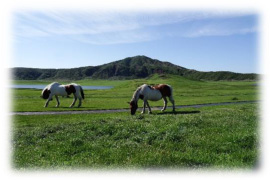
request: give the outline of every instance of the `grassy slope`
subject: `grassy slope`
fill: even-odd
[[[81,80],[76,82],[82,85],[111,85],[115,88],[108,90],[85,90],[85,98],[82,108],[68,108],[72,101],[72,98],[60,98],[61,103],[60,108],[55,108],[56,103],[55,99],[50,103],[48,108],[43,108],[44,102],[46,101],[40,98],[41,90],[25,90],[21,89],[17,90],[13,90],[12,99],[12,104],[13,108],[12,111],[43,111],[82,110],[107,109],[128,108],[127,102],[130,100],[137,87],[145,83],[150,84],[155,84],[164,83],[172,85],[174,92],[174,96],[176,105],[181,105],[198,104],[220,102],[242,101],[253,100],[257,100],[258,98],[257,86],[254,86],[255,82],[225,82],[194,81],[181,77],[171,75],[167,77],[160,77],[155,75],[147,79],[123,80],[112,81],[100,80]],[[51,82],[43,81],[16,81],[13,83],[24,84],[47,84]],[[157,102],[150,102],[150,106],[163,106],[162,100]],[[68,82],[59,82],[62,83],[70,83]]]
[[[177,111],[177,114],[157,114],[155,111],[153,115],[141,115],[131,116],[127,113],[99,114],[61,115],[31,116],[14,116],[13,125],[13,166],[18,169],[38,168],[59,169],[94,168],[196,168],[200,167],[219,168],[253,168],[256,164],[258,153],[258,132],[256,104],[246,104],[244,105],[238,105],[207,107],[196,109],[182,109]]]

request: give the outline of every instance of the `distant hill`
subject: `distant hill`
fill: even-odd
[[[249,74],[236,73],[232,72],[225,71],[209,72],[203,72],[189,69],[167,62],[161,61],[144,56],[136,56],[134,57],[129,57],[122,60],[115,61],[110,63],[98,66],[90,66],[77,68],[65,69],[49,69],[27,68],[12,68],[12,75],[14,80],[39,80],[52,79],[50,80],[58,79],[56,80],[63,79],[78,80],[87,78],[98,79],[126,79],[145,78],[151,75],[156,74],[170,74],[182,76],[190,79],[197,80],[212,80],[216,81],[221,80],[258,80],[258,75],[253,73]]]

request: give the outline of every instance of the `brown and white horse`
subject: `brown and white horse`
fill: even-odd
[[[53,96],[55,96],[57,103],[56,107],[59,107],[60,103],[58,97],[59,96],[67,96],[71,94],[75,95],[74,96],[74,99],[70,107],[73,107],[77,100],[78,97],[79,101],[78,107],[82,106],[81,105],[81,100],[84,99],[84,94],[83,90],[81,86],[74,83],[69,84],[65,85],[62,85],[56,82],[53,82],[45,87],[42,92],[41,95],[42,98],[47,100],[44,106],[45,107],[47,107],[49,103],[49,101],[51,101]]]
[[[148,108],[148,113],[151,113],[151,109],[149,105],[148,100],[153,101],[157,101],[163,98],[164,102],[164,106],[161,111],[165,111],[165,110],[167,106],[167,97],[169,97],[169,99],[173,106],[173,111],[175,111],[175,106],[173,96],[173,90],[171,86],[169,85],[164,84],[160,84],[155,86],[150,86],[146,84],[145,84],[137,88],[137,89],[134,93],[132,98],[130,102],[129,101],[131,111],[131,115],[134,115],[138,107],[138,100],[141,99],[143,100],[143,109],[141,113],[145,113],[145,108],[146,104]]]

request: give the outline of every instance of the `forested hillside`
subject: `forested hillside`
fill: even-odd
[[[244,74],[224,71],[214,72],[203,72],[189,69],[166,62],[161,61],[144,56],[137,56],[133,57],[129,57],[122,60],[115,61],[110,63],[98,66],[90,66],[77,68],[65,69],[49,69],[27,68],[11,68],[13,79],[16,80],[35,80],[52,79],[50,80],[59,79],[63,79],[78,80],[87,78],[96,79],[126,79],[145,78],[151,75],[156,74],[170,74],[182,76],[190,79],[199,80],[215,80],[213,81],[222,80],[256,80],[259,76],[256,74]]]

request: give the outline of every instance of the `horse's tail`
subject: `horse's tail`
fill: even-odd
[[[80,87],[80,91],[82,98],[83,100],[84,98],[84,92],[81,86]]]

